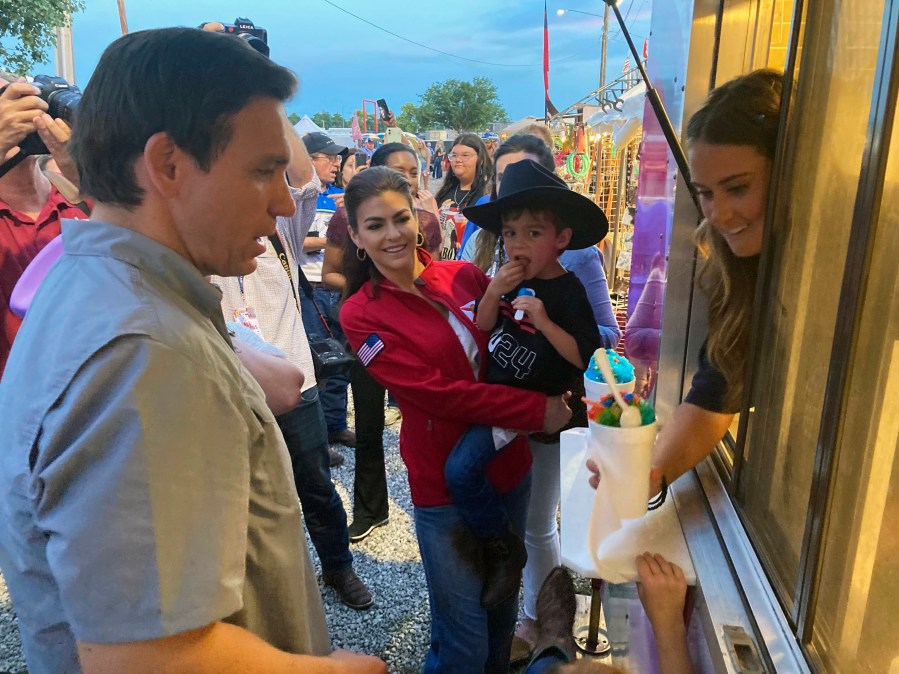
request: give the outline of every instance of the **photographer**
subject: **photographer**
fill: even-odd
[[[2,255],[0,266],[0,376],[4,368],[21,320],[9,311],[9,301],[14,287],[25,268],[43,247],[60,233],[61,218],[85,218],[85,214],[63,196],[40,169],[37,155],[23,156],[20,145],[35,133],[52,154],[63,174],[73,185],[78,186],[78,174],[66,148],[71,132],[65,121],[47,115],[48,104],[40,95],[40,90],[23,79],[0,71],[0,130],[0,172],[7,171],[0,176],[0,248]]]
[[[334,589],[343,603],[357,611],[372,607],[373,599],[367,587],[354,571],[345,510],[331,478],[329,467],[343,462],[343,457],[329,449],[320,385],[314,374],[312,357],[303,316],[296,305],[298,270],[294,251],[302,248],[305,235],[315,216],[320,181],[313,175],[310,157],[295,131],[285,121],[285,131],[292,150],[291,164],[286,168],[291,196],[296,206],[294,216],[277,218],[277,239],[284,253],[283,263],[272,240],[264,240],[266,251],[258,256],[256,272],[247,275],[227,278],[213,277],[213,282],[222,290],[222,308],[226,319],[239,321],[285,353],[289,361],[303,371],[305,378],[299,404],[276,417],[288,448],[294,480],[301,502],[307,530],[321,562],[323,583]],[[313,319],[322,331],[320,319],[315,315]],[[289,265],[290,275],[281,264]]]

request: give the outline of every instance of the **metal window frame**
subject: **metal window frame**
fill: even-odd
[[[761,562],[749,538],[711,456],[672,485],[672,493],[705,603],[702,619],[707,642],[720,647],[711,649],[717,671],[738,672],[736,664],[725,658],[724,627],[730,625],[742,627],[754,640],[767,671],[788,674],[808,674],[812,672],[793,631],[793,627],[769,581]]]
[[[896,38],[899,21],[899,0],[885,0],[878,61],[875,73],[871,106],[854,209],[830,362],[809,503],[809,511],[800,559],[802,565],[797,583],[792,619],[797,624],[797,635],[810,657],[815,656],[810,646],[823,562],[824,537],[827,530],[834,489],[835,467],[840,457],[843,427],[841,412],[848,403],[849,372],[845,364],[853,362],[857,343],[862,300],[865,293],[881,208],[881,203],[899,86],[899,43]]]

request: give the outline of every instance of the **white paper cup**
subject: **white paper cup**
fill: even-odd
[[[612,393],[611,389],[608,384],[595,381],[584,375],[584,383],[587,400],[598,401],[604,396]],[[635,387],[636,380],[632,378],[631,382],[619,383],[618,388],[622,393],[633,392]]]
[[[656,435],[656,422],[636,428],[625,428],[604,426],[590,421],[589,452],[600,468],[601,480],[610,493],[613,508],[620,519],[638,518],[646,514],[649,495],[649,478],[652,450]]]

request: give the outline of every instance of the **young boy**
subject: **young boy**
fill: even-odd
[[[465,209],[464,215],[483,228],[502,236],[509,262],[500,268],[475,308],[475,322],[482,331],[490,332],[488,381],[539,391],[550,396],[573,392],[569,403],[574,415],[568,427],[586,425],[586,410],[583,401],[583,372],[593,353],[602,343],[584,287],[574,275],[563,268],[558,259],[563,250],[585,248],[601,241],[609,227],[603,211],[587,198],[569,190],[565,182],[535,162],[527,159],[509,165],[505,170],[496,201]],[[513,530],[498,495],[486,476],[486,467],[515,435],[515,431],[475,426],[464,435],[446,460],[445,475],[456,506],[476,537],[485,541],[485,583],[480,602],[487,608],[494,607],[518,592],[521,571],[527,558],[521,535]],[[558,498],[558,481],[535,474],[532,484],[532,501],[538,495]],[[534,435],[536,441],[558,446],[559,436]]]

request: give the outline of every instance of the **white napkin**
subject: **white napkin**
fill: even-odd
[[[636,557],[646,551],[660,554],[683,569],[689,585],[696,585],[695,572],[677,515],[676,509],[669,498],[661,508],[648,512],[640,518],[621,520],[617,515],[608,490],[603,488],[602,480],[597,490],[593,490],[588,483],[589,472],[585,465],[588,454],[588,430],[579,428],[561,433],[560,458],[561,494],[561,555],[563,564],[583,576],[603,579],[614,584],[637,581]],[[595,500],[598,514],[591,532],[590,522]],[[591,542],[596,546],[595,555],[590,548]]]

